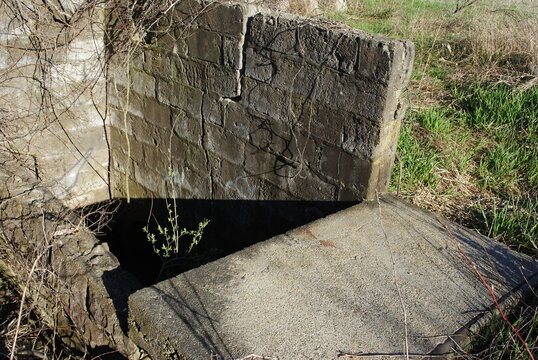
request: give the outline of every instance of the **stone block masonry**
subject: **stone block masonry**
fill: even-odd
[[[242,4],[203,3],[193,0],[177,6],[161,29],[156,27],[154,40],[130,62],[128,77],[124,66],[115,70],[109,86],[113,108],[111,126],[113,194],[118,197],[171,197],[210,199],[283,200],[321,200],[326,201],[370,199],[387,189],[403,110],[400,96],[410,76],[414,51],[413,43],[390,40],[329,22],[288,15],[249,14]],[[189,23],[189,28],[169,29],[173,23]],[[169,193],[173,184],[174,194]]]
[[[105,114],[104,39],[104,10],[98,6],[93,12],[77,12],[71,8],[72,2],[64,1],[66,19],[81,19],[68,26],[52,20],[50,13],[44,12],[34,19],[30,15],[26,22],[19,21],[29,14],[20,13],[18,18],[13,12],[16,7],[10,7],[9,2],[0,4],[0,102],[2,129],[1,143],[2,153],[9,153],[20,162],[27,161],[30,171],[35,174],[35,181],[40,181],[51,189],[53,193],[71,207],[75,207],[109,198],[108,169],[109,154],[105,128]]]

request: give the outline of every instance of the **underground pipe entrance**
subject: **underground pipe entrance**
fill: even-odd
[[[129,203],[124,199],[118,199],[119,204],[106,228],[98,238],[109,245],[111,250],[117,257],[122,267],[133,274],[146,286],[174,276],[240,250],[246,247],[356,204],[356,202],[309,201],[270,201],[224,200],[147,199],[132,199]],[[156,254],[143,227],[147,227],[149,233],[154,233],[157,239],[156,247],[160,248],[163,242],[157,228],[158,224],[171,230],[168,218],[168,206],[177,210],[179,228],[197,229],[199,223],[205,219],[209,220],[198,245],[194,246],[190,252],[186,252],[191,242],[191,237],[187,236],[181,238],[177,260],[171,261]],[[100,207],[104,204],[95,204],[90,207]],[[88,207],[81,210],[88,211]]]

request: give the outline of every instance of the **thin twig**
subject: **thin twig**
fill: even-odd
[[[398,294],[403,314],[404,319],[405,352],[407,360],[409,359],[409,350],[408,335],[407,316],[407,312],[405,304],[403,300],[402,292],[399,283],[396,271],[396,264],[393,252],[382,220],[381,205],[378,193],[376,189],[376,199],[378,204],[379,216],[381,228],[383,232],[385,242],[390,254],[392,264],[393,276],[394,283],[397,289]]]
[[[34,261],[30,270],[28,274],[21,298],[19,308],[13,341],[10,353],[10,360],[14,360],[16,352],[15,351],[21,323],[23,314],[23,310],[27,294],[28,288],[29,290],[31,280],[38,264],[41,258],[47,251],[51,247],[48,245],[45,250],[38,254],[38,255]],[[45,219],[45,215],[43,212],[43,224]]]
[[[274,357],[262,356],[254,354],[251,354],[244,357],[236,359],[234,360],[279,360],[279,358],[278,357]]]
[[[349,359],[372,358],[404,358],[412,360],[415,359],[421,360],[424,359],[430,359],[439,358],[446,359],[448,355],[444,354],[409,354],[381,353],[350,353],[338,351],[337,356],[338,358]],[[450,355],[454,358],[464,357],[464,355]]]

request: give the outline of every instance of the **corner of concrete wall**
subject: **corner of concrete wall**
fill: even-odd
[[[127,316],[125,309],[128,296],[141,287],[133,275],[121,268],[118,260],[111,252],[106,243],[102,243],[90,232],[80,227],[81,220],[45,189],[37,190],[32,188],[31,184],[21,184],[0,173],[1,184],[0,195],[3,200],[0,205],[0,240],[2,244],[2,257],[0,261],[15,274],[18,282],[27,286],[27,295],[44,323],[51,327],[66,344],[82,351],[107,347],[118,351],[133,360],[141,357],[138,347],[126,336]],[[22,177],[27,173],[23,171],[16,174]]]
[[[72,208],[109,198],[108,183],[108,147],[105,126],[105,95],[103,28],[104,22],[103,9],[97,8],[91,13],[76,14],[81,17],[69,27],[64,28],[41,13],[42,19],[34,19],[26,24],[19,24],[5,4],[0,9],[1,40],[3,45],[0,49],[0,100],[8,111],[4,119],[4,138],[22,159],[27,159],[37,179]],[[65,16],[72,16],[78,5],[65,0]]]

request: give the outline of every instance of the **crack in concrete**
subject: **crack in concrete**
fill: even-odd
[[[213,169],[211,165],[209,155],[209,151],[206,144],[207,138],[206,120],[203,111],[201,111],[201,135],[200,144],[203,150],[207,168],[209,172],[209,184],[210,198],[212,199],[214,194],[214,190]],[[206,99],[205,92],[202,97],[202,102],[201,109],[204,109],[205,97]]]

